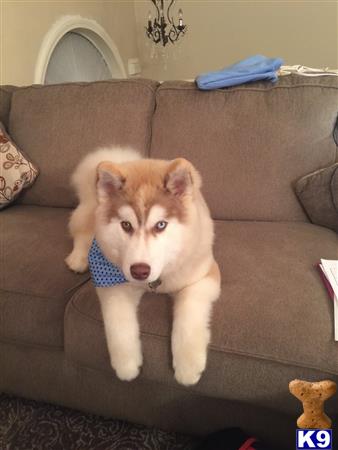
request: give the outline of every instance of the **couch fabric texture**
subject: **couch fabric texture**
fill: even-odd
[[[16,203],[0,213],[0,390],[162,428],[199,434],[230,426],[238,425],[272,443],[274,449],[294,447],[295,421],[299,414],[298,402],[288,393],[288,382],[294,378],[338,380],[338,350],[333,338],[333,306],[313,266],[320,258],[338,259],[337,235],[334,231],[311,223],[294,191],[296,181],[311,172],[330,166],[338,161],[336,144],[333,137],[337,116],[338,83],[335,77],[304,78],[291,74],[275,83],[256,83],[203,93],[190,82],[166,82],[160,85],[151,80],[130,80],[1,89],[0,94],[0,116],[15,141],[40,167],[41,173],[35,184]],[[76,275],[67,270],[63,260],[72,247],[67,227],[70,211],[77,202],[69,184],[70,174],[80,158],[95,147],[110,144],[133,146],[146,156],[171,159],[180,156],[190,159],[203,175],[203,190],[215,221],[216,232],[215,253],[222,272],[222,294],[215,306],[207,368],[200,382],[192,388],[181,387],[174,381],[170,355],[171,302],[166,296],[148,295],[141,301],[140,318],[144,358],[142,373],[136,381],[128,383],[119,382],[110,366],[99,305],[88,274]],[[328,402],[328,412],[335,418],[338,414],[337,403]]]
[[[14,92],[12,96],[8,132],[18,145],[23,148],[40,167],[40,175],[34,190],[27,191],[22,199],[22,203],[42,206],[69,207],[76,205],[75,195],[69,184],[70,176],[82,155],[96,148],[113,144],[134,147],[145,155],[149,147],[151,132],[151,119],[155,105],[155,92],[156,82],[148,81],[129,82],[119,81],[108,81],[93,84],[77,83],[67,85],[35,86],[24,88]]]

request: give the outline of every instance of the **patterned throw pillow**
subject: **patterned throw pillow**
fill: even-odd
[[[26,188],[32,185],[38,174],[38,170],[22,153],[13,142],[7,134],[2,124],[0,122],[0,209],[4,208],[15,199],[22,189]]]

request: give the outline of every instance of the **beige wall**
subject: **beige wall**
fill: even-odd
[[[40,46],[44,36],[56,20],[65,15],[80,15],[86,18],[92,19],[99,23],[111,37],[117,46],[127,69],[127,58],[138,57],[136,41],[134,4],[132,0],[110,1],[53,1],[49,0],[39,1],[28,1],[0,0],[1,19],[0,40],[0,84],[28,85],[33,83],[35,66]]]
[[[35,66],[42,39],[55,21],[64,15],[79,15],[97,21],[112,38],[119,50],[126,67],[128,58],[140,56],[142,67],[142,76],[161,80],[194,78],[199,73],[217,69],[250,55],[259,53],[269,56],[282,56],[287,64],[301,64],[316,67],[330,66],[334,68],[338,67],[337,43],[338,5],[336,1],[288,0],[282,1],[272,0],[268,1],[188,0],[177,0],[174,12],[181,6],[184,11],[184,18],[189,27],[187,35],[183,38],[180,45],[171,46],[166,52],[167,58],[150,58],[152,47],[145,36],[144,29],[149,9],[153,8],[149,0],[77,1],[30,1],[0,0],[1,21],[0,26],[0,82],[21,85],[33,83]]]
[[[176,11],[179,7],[183,8],[184,18],[189,27],[188,32],[182,41],[181,48],[168,58],[166,71],[163,59],[149,59],[150,49],[146,44],[143,28],[151,5],[149,0],[135,0],[135,7],[139,49],[142,60],[144,76],[162,80],[194,78],[197,74],[207,71],[216,70],[253,54],[282,57],[287,65],[300,64],[315,67],[329,66],[334,69],[338,67],[337,43],[338,39],[337,30],[338,22],[337,1],[288,0],[282,1],[271,0],[266,1],[188,0],[177,0]]]

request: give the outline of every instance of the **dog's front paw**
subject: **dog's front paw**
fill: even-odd
[[[183,351],[181,350],[178,355],[174,355],[173,365],[175,372],[175,378],[177,382],[183,385],[187,386],[196,384],[199,381],[202,374],[205,369],[207,356],[206,355],[206,351],[202,350],[198,351],[189,350]]]
[[[80,253],[73,251],[65,258],[65,262],[69,268],[73,271],[78,273],[82,273],[88,270],[88,262],[87,255],[84,255]]]
[[[134,379],[139,375],[142,364],[142,352],[137,352],[134,357],[115,358],[112,362],[112,366],[115,370],[117,377],[123,381],[130,381]]]
[[[140,372],[140,365],[138,365],[135,361],[131,360],[126,363],[120,366],[116,366],[115,368],[116,374],[119,379],[123,381],[131,381],[136,378],[137,378]]]

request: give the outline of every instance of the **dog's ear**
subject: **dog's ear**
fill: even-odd
[[[125,182],[125,179],[117,165],[112,163],[108,161],[103,161],[98,165],[97,170],[97,191],[99,199],[104,198],[110,197],[120,191],[121,191]]]
[[[169,163],[169,165],[164,181],[164,185],[167,191],[171,193],[176,196],[179,196],[192,194],[195,189],[200,189],[201,185],[201,178],[198,172],[190,162],[183,158],[177,158]]]

